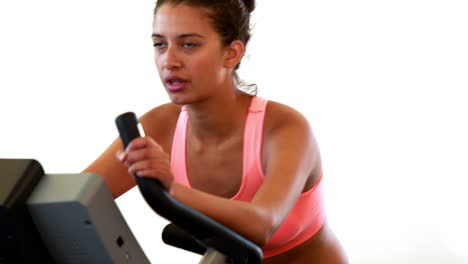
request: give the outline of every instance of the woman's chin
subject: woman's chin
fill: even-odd
[[[185,96],[180,95],[182,94],[177,94],[169,93],[169,98],[172,103],[178,105],[184,105],[189,104],[192,102]]]

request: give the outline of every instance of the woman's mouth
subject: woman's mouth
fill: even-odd
[[[166,78],[165,83],[166,83],[166,87],[169,91],[174,92],[180,91],[184,89],[186,85],[187,81],[179,78]]]

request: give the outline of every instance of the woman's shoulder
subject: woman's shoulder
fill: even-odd
[[[283,127],[288,126],[301,126],[310,130],[310,126],[308,120],[304,115],[304,114],[299,111],[295,108],[289,105],[272,100],[268,100],[265,117],[265,129],[272,130]]]
[[[145,122],[149,122],[153,123],[155,121],[163,122],[165,121],[169,121],[175,118],[177,118],[181,110],[182,106],[171,103],[167,103],[158,106],[151,109],[145,113],[140,117],[140,121]]]
[[[170,145],[177,122],[182,106],[171,103],[166,103],[153,108],[142,115],[139,120],[142,125],[146,135],[151,137],[160,143],[163,147],[167,147]]]

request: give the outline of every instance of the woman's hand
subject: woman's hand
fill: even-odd
[[[166,189],[166,190],[170,191],[172,185],[173,179],[168,155],[158,143],[149,137],[139,137],[130,142],[125,151],[121,151],[117,152],[117,157],[122,163],[128,167],[128,171],[131,175],[135,175],[143,177],[150,177],[159,180]]]

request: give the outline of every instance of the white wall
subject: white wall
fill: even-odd
[[[400,0],[392,1],[289,1],[259,0],[254,17],[255,25],[254,36],[240,75],[259,85],[261,96],[292,105],[305,114],[311,122],[321,147],[325,169],[326,201],[330,222],[347,249],[353,263],[438,263],[451,264],[468,262],[468,215],[465,203],[468,199],[466,192],[468,134],[466,96],[464,92],[468,87],[468,9],[466,1],[443,0],[435,1]],[[152,60],[152,48],[150,38],[153,1],[67,0],[22,1],[0,1],[0,158],[34,158],[40,161],[48,173],[82,171],[117,135],[113,120],[119,113],[130,110],[140,114],[152,107],[168,100],[158,81],[157,73]],[[166,222],[151,211],[134,189],[116,201],[150,259],[156,263],[191,260],[194,264],[199,257],[164,245],[160,240],[160,231]]]

